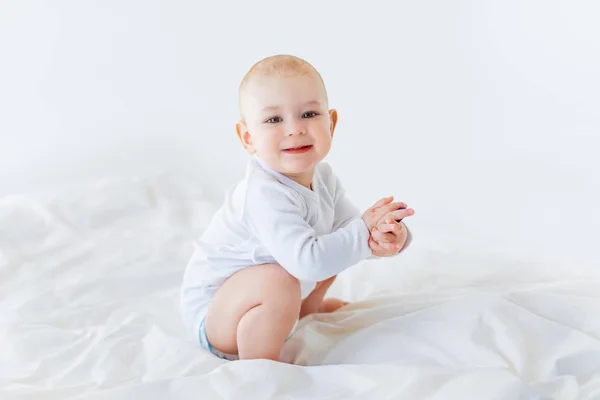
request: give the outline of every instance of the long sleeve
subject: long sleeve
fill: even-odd
[[[343,187],[339,179],[336,176],[336,181],[334,201],[334,216],[333,231],[345,226],[352,221],[358,219],[362,219],[362,214],[358,208],[352,203],[346,195]]]
[[[277,262],[293,276],[300,280],[319,281],[326,279],[371,256],[372,252],[368,246],[369,232],[363,220],[359,218],[351,221],[344,226],[331,233],[317,236],[314,230],[304,219],[305,206],[302,199],[295,192],[287,190],[277,183],[262,182],[262,184],[249,186],[246,195],[243,219]]]

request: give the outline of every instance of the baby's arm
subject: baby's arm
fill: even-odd
[[[360,217],[351,220],[332,233],[318,236],[312,227],[304,220],[305,206],[302,199],[296,193],[285,189],[277,182],[261,182],[261,184],[249,186],[247,191],[243,219],[253,231],[277,262],[293,276],[300,280],[322,281],[371,256],[372,252],[368,245],[369,230],[364,220]]]

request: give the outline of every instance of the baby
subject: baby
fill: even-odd
[[[222,359],[269,359],[278,361],[285,341],[291,334],[299,318],[315,312],[332,312],[348,303],[336,299],[323,299],[338,273],[365,259],[397,255],[410,243],[411,234],[401,220],[415,213],[403,203],[392,203],[392,197],[382,199],[362,214],[348,199],[340,182],[328,164],[321,162],[329,152],[338,117],[337,112],[329,108],[326,90],[320,74],[307,62],[294,56],[278,55],[263,59],[254,65],[242,80],[239,92],[240,121],[236,125],[237,134],[245,150],[252,155],[244,179],[228,191],[224,203],[195,244],[195,251],[185,271],[181,294],[181,307],[184,320],[202,346]]]

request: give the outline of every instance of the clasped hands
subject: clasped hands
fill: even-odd
[[[399,220],[414,215],[414,210],[410,208],[403,202],[392,202],[393,197],[388,197],[380,200],[373,206],[365,211],[362,217],[370,233],[369,244],[372,254],[378,257],[387,257],[395,255],[400,252],[406,242],[408,235],[407,227]]]

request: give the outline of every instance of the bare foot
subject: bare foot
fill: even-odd
[[[329,313],[333,312],[346,305],[350,303],[349,302],[345,302],[339,299],[335,298],[328,298],[323,300],[319,308],[318,312],[323,313]]]

